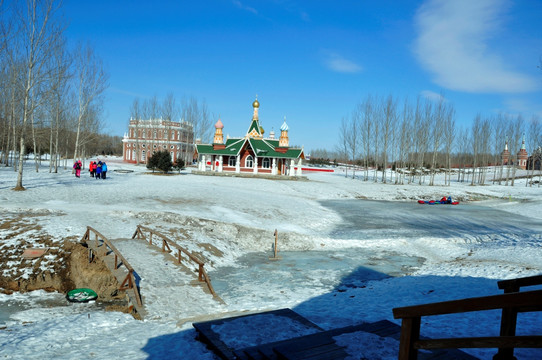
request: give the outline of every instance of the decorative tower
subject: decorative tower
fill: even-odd
[[[224,126],[219,117],[219,119],[215,125],[215,132],[213,142],[213,147],[215,150],[220,149],[224,149],[225,147],[223,137],[223,128]]]
[[[279,147],[283,148],[287,148],[289,146],[288,131],[288,126],[286,123],[286,118],[284,118],[284,121],[281,127],[280,128],[281,132],[279,140]]]
[[[269,134],[269,139],[274,140],[275,138],[275,133],[273,127]]]
[[[508,149],[508,138],[505,143],[505,147],[501,154],[501,158],[503,166],[504,165],[508,165],[510,154],[509,150]]]
[[[253,116],[251,124],[247,132],[246,137],[261,139],[263,138],[262,130],[264,129],[260,126],[258,116],[258,110],[260,105],[256,96],[256,100],[255,100],[252,105],[254,110],[253,111]]]
[[[522,143],[521,148],[518,153],[518,165],[521,169],[525,170],[527,166],[527,162],[528,156],[525,145],[525,135],[523,135]]]

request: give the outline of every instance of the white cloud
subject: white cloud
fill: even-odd
[[[255,14],[258,14],[258,12],[255,8],[248,6],[245,5],[240,2],[242,1],[236,0],[232,0],[232,3],[238,7],[239,8],[243,10],[251,12]]]
[[[533,79],[512,69],[507,64],[504,58],[490,49],[488,45],[488,39],[496,36],[497,31],[501,30],[501,19],[508,5],[508,0],[427,0],[418,10],[415,18],[418,34],[414,50],[417,57],[424,67],[433,74],[435,83],[449,89],[470,92],[488,92],[507,93],[528,92],[537,89],[537,84]]]
[[[439,102],[442,101],[446,102],[447,100],[442,94],[436,93],[432,91],[428,90],[423,90],[425,91],[421,91],[421,96],[428,100],[435,102]]]
[[[356,73],[361,71],[362,67],[354,62],[350,60],[346,59],[340,55],[336,53],[332,53],[330,52],[325,55],[324,63],[329,69],[336,72],[347,73]]]

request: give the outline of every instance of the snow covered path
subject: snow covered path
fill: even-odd
[[[161,252],[160,248],[150,245],[145,241],[134,239],[111,240],[114,245],[135,269],[136,282],[139,286],[146,314],[145,319],[161,321],[180,321],[206,314],[220,312],[223,307],[221,303],[213,298],[204,288],[205,284],[197,281],[197,272],[192,272],[183,265],[176,264],[173,257],[169,254]]]

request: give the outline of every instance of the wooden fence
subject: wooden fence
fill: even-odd
[[[145,240],[149,242],[149,244],[153,245],[153,234],[161,239],[161,248],[163,252],[171,253],[173,247],[176,251],[175,258],[180,265],[182,261],[182,254],[184,253],[188,258],[190,260],[198,265],[198,280],[201,282],[205,282],[209,290],[213,296],[218,297],[211,284],[209,277],[204,268],[204,262],[203,262],[187,250],[157,231],[138,224],[136,231],[133,233],[132,239],[136,238]],[[150,235],[145,236],[145,232]]]
[[[402,319],[399,356],[399,360],[412,360],[417,359],[419,349],[466,348],[498,348],[499,352],[494,356],[493,360],[507,360],[516,359],[513,355],[514,348],[542,348],[542,336],[537,335],[529,336],[515,336],[517,313],[522,312],[542,311],[542,290],[518,292],[520,287],[540,284],[542,277],[538,276],[510,281],[499,282],[499,287],[506,290],[504,294],[442,302],[397,308],[393,309],[394,317]],[[484,337],[451,338],[431,339],[420,339],[420,333],[421,317],[448,314],[455,314],[476,311],[496,310],[494,309],[502,309],[500,336]]]
[[[127,269],[128,273],[121,284],[119,290],[133,289],[136,301],[139,306],[142,306],[142,300],[135,281],[134,270],[127,260],[122,255],[116,247],[104,236],[92,227],[88,226],[82,240],[89,245],[89,263],[93,258],[93,247],[98,254],[98,255],[105,258],[108,254],[114,253],[114,270],[117,270],[122,265]],[[91,238],[91,231],[94,235],[94,242]]]

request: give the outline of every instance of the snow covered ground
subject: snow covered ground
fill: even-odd
[[[478,186],[453,181],[451,186],[429,185],[392,185],[345,178],[342,172],[306,174],[308,181],[290,181],[192,175],[189,170],[174,176],[151,176],[144,167],[125,164],[115,158],[106,158],[110,169],[107,180],[94,180],[84,170],[81,178],[74,178],[69,168],[50,175],[46,162],[37,174],[30,162],[25,172],[23,184],[28,190],[15,193],[16,173],[10,168],[0,168],[0,205],[3,223],[17,223],[19,231],[6,226],[0,227],[0,252],[23,241],[28,245],[44,231],[58,241],[64,238],[81,239],[88,224],[115,242],[135,268],[141,267],[141,291],[150,316],[141,322],[126,314],[103,311],[99,304],[67,304],[62,294],[36,292],[0,296],[0,357],[10,359],[50,358],[197,359],[216,359],[195,337],[192,321],[288,307],[326,329],[386,319],[398,323],[391,314],[394,307],[501,293],[496,284],[497,280],[542,274],[542,189],[535,185],[525,187],[525,180],[516,180],[515,186],[494,185]],[[159,252],[145,257],[128,241],[138,224],[157,229],[203,257],[215,289],[225,303],[218,302],[188,286],[190,276],[169,264]],[[498,334],[500,313],[492,311],[453,317],[444,316],[422,323],[422,335],[433,337],[454,334],[477,336]],[[358,334],[339,339],[349,346],[355,358],[388,359],[397,357],[398,342]],[[518,321],[518,334],[541,334],[542,317],[537,314],[522,314]],[[416,199],[440,199],[444,194],[461,201],[460,205],[417,205]],[[281,261],[269,261],[274,229],[278,230]],[[519,359],[542,359],[541,350],[515,350]],[[490,359],[495,350],[469,349],[469,353],[484,359]],[[56,260],[52,256],[41,262],[42,271],[51,271]],[[238,334],[228,332],[230,341],[247,341]],[[373,343],[370,353],[360,344]]]

